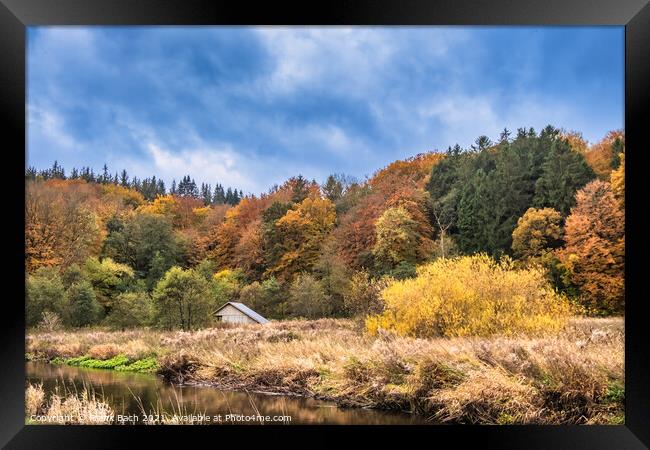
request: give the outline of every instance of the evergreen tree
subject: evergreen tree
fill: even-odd
[[[565,216],[569,214],[571,208],[575,203],[575,192],[584,186],[596,177],[594,172],[581,154],[574,151],[566,140],[559,139],[553,141],[550,151],[542,166],[542,174],[536,183],[535,190],[534,207],[549,207],[561,212]]]
[[[157,183],[156,190],[156,196],[161,195],[159,196],[164,196],[166,193],[165,185],[163,180],[161,179],[159,179]]]
[[[222,185],[220,184],[216,184],[214,192],[213,199],[212,197],[213,204],[222,204],[226,203],[226,199],[224,189]]]
[[[226,192],[225,199],[225,203],[232,205],[234,205],[234,199],[232,189],[229,187],[228,187]]]
[[[120,180],[120,185],[123,187],[128,187],[129,185],[127,172],[124,168],[121,173]]]
[[[26,169],[25,176],[26,180],[35,180],[37,176],[37,172],[35,168],[31,166]]]
[[[110,174],[109,174],[107,165],[106,162],[103,166],[103,173],[100,180],[100,183],[105,184],[109,183],[111,178]]]
[[[205,206],[212,204],[212,190],[210,185],[208,184],[202,183],[201,186],[201,197],[203,201]]]

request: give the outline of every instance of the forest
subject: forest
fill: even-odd
[[[261,194],[244,194],[240,188],[203,184],[199,187],[188,174],[168,189],[160,178],[132,179],[125,169],[112,175],[105,165],[99,175],[89,168],[74,169],[68,174],[58,162],[46,170],[27,168],[25,210],[26,325],[48,329],[105,326],[119,330],[141,327],[190,330],[211,326],[211,312],[227,301],[240,301],[269,319],[366,318],[366,327],[372,334],[383,328],[414,336],[460,336],[553,327],[560,315],[619,316],[624,313],[625,179],[625,133],[613,130],[597,143],[588,144],[579,132],[568,132],[549,126],[538,132],[531,128],[504,130],[495,142],[481,135],[470,148],[452,147],[443,152],[433,151],[393,162],[362,181],[343,174],[332,174],[322,183],[297,175]],[[485,321],[484,308],[499,308],[501,322]],[[516,320],[533,313],[536,320]]]

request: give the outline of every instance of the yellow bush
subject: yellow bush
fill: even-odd
[[[366,318],[366,328],[372,334],[376,334],[379,328],[393,331],[398,334],[419,337],[489,335],[498,334],[511,335],[519,333],[537,333],[547,331],[556,331],[564,325],[570,314],[570,306],[566,299],[554,291],[546,280],[543,269],[535,267],[517,270],[509,258],[498,262],[483,254],[448,259],[439,259],[434,262],[418,267],[416,278],[393,282],[381,292],[385,307],[384,313]]]

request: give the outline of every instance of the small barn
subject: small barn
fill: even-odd
[[[221,322],[239,324],[264,324],[269,322],[268,320],[242,303],[234,302],[228,302],[222,306],[213,313],[216,317],[217,321]]]

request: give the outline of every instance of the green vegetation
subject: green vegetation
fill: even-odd
[[[103,360],[93,358],[87,355],[77,357],[67,358],[56,357],[50,361],[53,364],[62,364],[79,367],[98,369],[110,369],[120,371],[147,373],[155,372],[159,367],[155,357],[148,357],[143,359],[132,361],[124,355],[118,355],[109,359]]]

